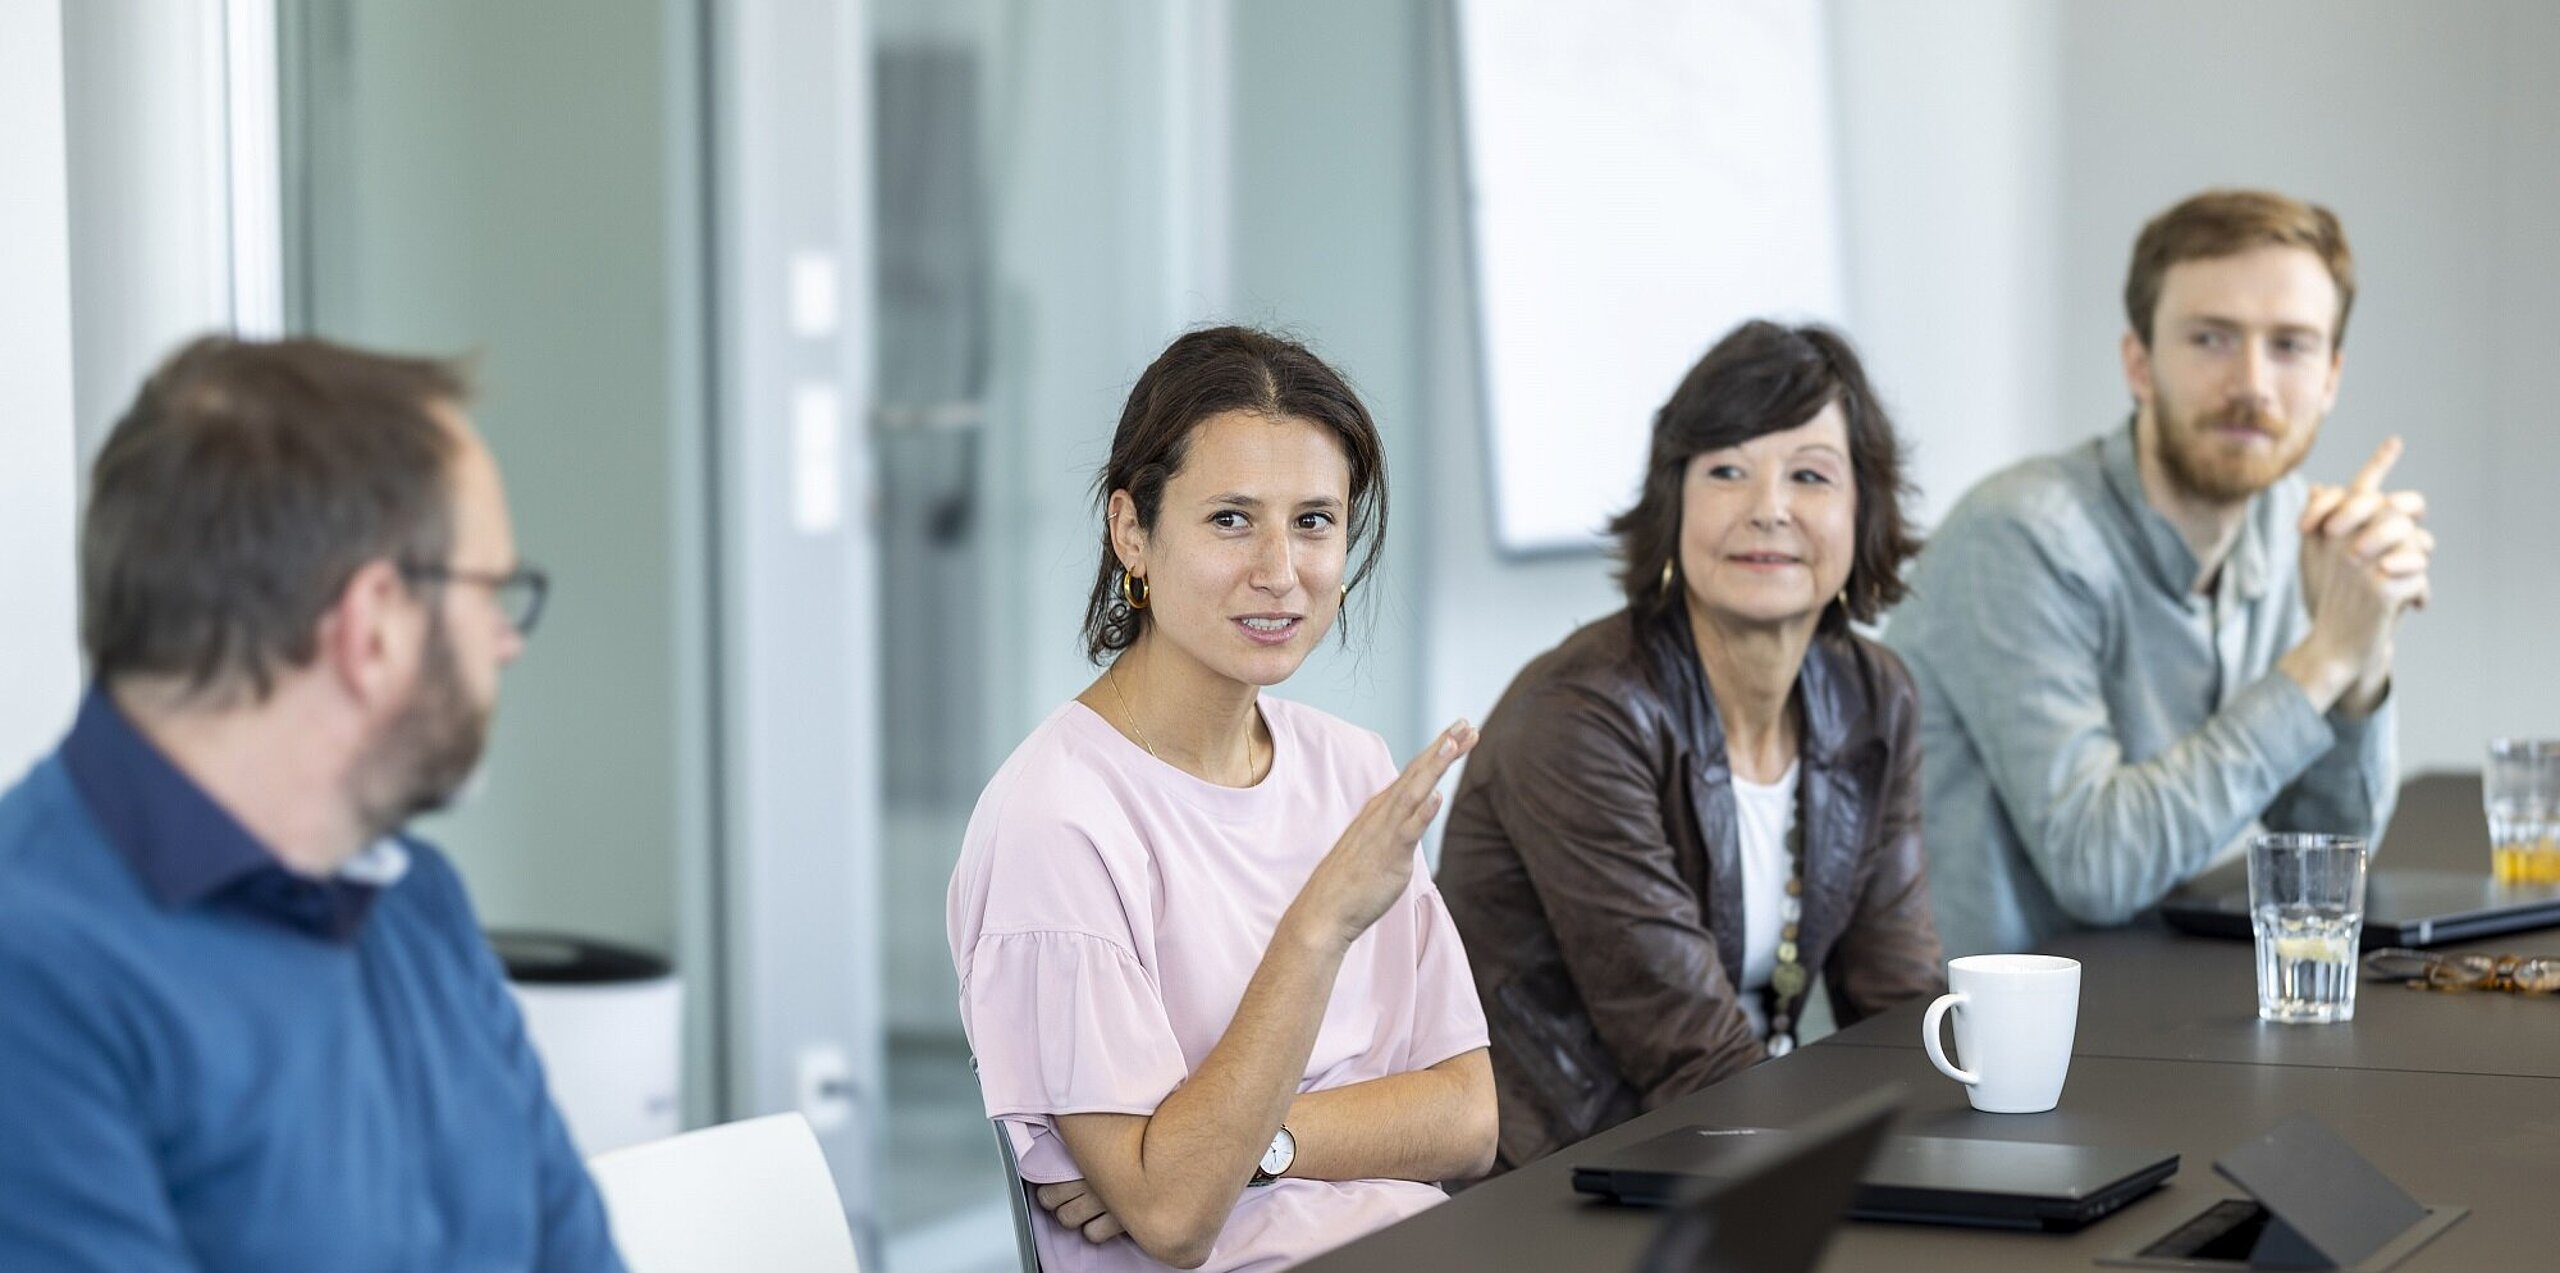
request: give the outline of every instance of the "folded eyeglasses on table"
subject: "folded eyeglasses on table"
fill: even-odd
[[[2370,979],[2399,981],[2411,987],[2447,991],[2494,990],[2525,994],[2560,994],[2560,956],[2538,956],[2435,953],[2389,946],[2364,953],[2362,961],[2363,974]]]

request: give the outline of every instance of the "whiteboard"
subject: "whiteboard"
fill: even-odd
[[[1472,255],[1497,545],[1508,553],[1576,551],[1605,547],[1604,522],[1632,503],[1643,472],[1652,416],[1696,359],[1733,325],[1752,316],[1837,322],[1843,305],[1827,40],[1819,0],[1458,0],[1456,11]]]

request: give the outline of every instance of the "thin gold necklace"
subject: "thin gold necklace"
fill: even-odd
[[[1133,707],[1117,679],[1117,661],[1106,671],[1106,678],[1111,684],[1124,715],[1137,739],[1152,758],[1161,760],[1161,756],[1152,746],[1135,716]]]
[[[1162,761],[1162,757],[1152,745],[1135,715],[1133,706],[1117,678],[1117,666],[1116,661],[1106,672],[1106,679],[1112,686],[1114,693],[1132,732],[1151,757]],[[1248,764],[1259,770],[1258,758],[1252,755],[1251,740],[1248,736]]]

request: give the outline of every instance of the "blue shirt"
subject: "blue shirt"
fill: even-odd
[[[2143,492],[2131,425],[2061,453],[2031,459],[1983,480],[1951,510],[1908,575],[1912,595],[1894,612],[1883,640],[1903,657],[1921,691],[1924,825],[1940,931],[1949,955],[2032,949],[2059,932],[2127,922],[2257,827],[2378,837],[2395,799],[2394,709],[2388,701],[2366,717],[2318,709],[2276,662],[2311,631],[2297,570],[2306,484],[2291,475],[2255,497],[2209,592],[2197,592],[2198,556]]]
[[[325,882],[295,875],[126,722],[103,691],[92,689],[61,748],[0,799],[0,1269],[175,1271],[619,1270],[600,1202],[550,1101],[515,1007],[451,865],[424,843],[386,839]]]

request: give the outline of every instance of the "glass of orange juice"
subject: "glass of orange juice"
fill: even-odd
[[[2493,873],[2498,882],[2560,884],[2560,740],[2504,738],[2490,742],[2483,786],[2484,805],[2492,842]]]

